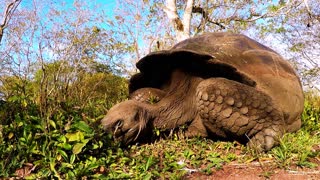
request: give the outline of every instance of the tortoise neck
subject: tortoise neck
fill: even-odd
[[[192,121],[196,115],[195,98],[196,87],[202,79],[197,77],[194,77],[183,72],[179,70],[175,70],[172,74],[170,85],[167,92],[166,96],[157,103],[150,106],[150,111],[151,115],[154,119],[153,126],[162,129],[171,129],[184,124],[187,122]]]

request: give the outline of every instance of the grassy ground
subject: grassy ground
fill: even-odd
[[[302,130],[294,134],[287,134],[282,140],[280,146],[273,148],[270,152],[257,154],[244,146],[235,142],[216,142],[206,139],[182,139],[176,140],[175,138],[168,140],[160,140],[155,143],[141,146],[133,146],[126,151],[124,157],[120,158],[114,163],[110,165],[107,169],[110,173],[107,177],[114,178],[123,178],[146,179],[154,178],[167,179],[180,179],[186,177],[191,173],[195,173],[203,175],[212,175],[215,171],[220,169],[224,166],[230,164],[242,166],[250,165],[257,163],[269,170],[268,166],[279,169],[289,169],[293,167],[302,167],[316,169],[320,164],[320,134],[310,134]],[[266,177],[273,172],[265,171],[262,175]]]
[[[298,132],[284,135],[280,145],[265,153],[257,153],[236,142],[216,142],[209,139],[199,138],[188,139],[181,137],[179,131],[167,138],[159,138],[153,143],[141,145],[134,145],[127,148],[121,148],[107,135],[97,125],[101,118],[91,119],[75,116],[73,120],[68,124],[63,120],[64,116],[59,117],[59,121],[48,121],[50,132],[37,123],[42,121],[35,118],[27,120],[19,119],[11,125],[0,131],[0,177],[22,177],[28,179],[42,178],[61,179],[163,179],[189,179],[212,176],[216,177],[220,174],[222,180],[234,172],[240,173],[239,168],[244,170],[240,172],[259,173],[260,178],[269,178],[281,170],[286,171],[301,169],[319,173],[320,159],[320,101],[318,97],[311,97],[307,97],[303,119],[303,127]],[[259,170],[247,171],[253,167],[259,167]]]

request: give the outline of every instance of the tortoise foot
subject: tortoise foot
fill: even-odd
[[[249,147],[257,151],[258,152],[267,151],[271,149],[273,147],[279,144],[279,141],[282,136],[283,132],[276,126],[272,126],[274,127],[267,128],[262,130],[252,137],[247,144]]]
[[[203,126],[202,118],[201,120],[200,116],[197,116],[192,122],[189,126],[187,130],[184,134],[184,136],[189,138],[196,137],[207,137],[207,131],[204,125]]]

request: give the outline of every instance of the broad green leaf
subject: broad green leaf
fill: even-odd
[[[83,143],[79,143],[75,144],[72,150],[73,153],[75,154],[79,154],[82,150],[82,148],[86,145]]]
[[[8,136],[8,139],[11,139],[14,135],[11,131]]]
[[[84,132],[88,133],[92,133],[93,131],[91,127],[85,122],[84,121],[80,121],[76,123],[71,126],[73,127]]]
[[[56,129],[56,124],[53,120],[49,120],[49,124],[55,129]]]
[[[68,160],[68,156],[66,152],[60,149],[59,148],[58,152],[64,159],[66,162]]]
[[[70,158],[70,164],[73,164],[75,160],[75,156],[76,158],[75,154],[72,154]]]
[[[79,154],[82,150],[82,148],[86,145],[89,140],[90,139],[85,139],[87,140],[83,140],[83,142],[75,144],[72,150],[73,154]]]
[[[62,157],[61,154],[58,154],[56,157],[57,160],[60,161]]]
[[[96,149],[99,148],[99,145],[95,144],[94,143],[92,149]]]
[[[55,166],[56,164],[55,159],[54,161],[51,157],[50,159],[50,163],[49,161],[50,169],[51,171],[55,171]]]
[[[35,174],[31,174],[29,175],[24,177],[24,179],[29,180],[33,180],[38,178],[39,177]]]
[[[149,173],[142,178],[145,180],[147,180],[152,179],[152,175],[153,174]]]
[[[73,165],[69,163],[62,162],[61,165],[63,167],[67,167],[71,169],[73,169]]]
[[[22,100],[22,103],[23,107],[27,107],[27,105],[28,105],[26,100],[24,100],[26,99]]]
[[[66,137],[64,136],[60,136],[58,139],[59,142],[61,142],[65,143],[66,141]]]
[[[44,177],[48,177],[49,176],[51,172],[50,169],[46,168],[47,169],[43,169],[41,172],[41,173],[43,176]]]
[[[44,155],[40,150],[36,149],[32,149],[31,152],[34,154],[40,155]]]
[[[42,131],[44,131],[44,130],[43,126],[39,125],[34,125],[33,127],[36,129],[38,129]]]
[[[68,133],[65,135],[68,139],[70,142],[75,141],[80,141],[84,139],[84,134],[82,132],[78,131],[74,133]]]
[[[57,146],[62,148],[66,150],[71,150],[72,149],[72,145],[71,145],[67,143],[61,143],[57,144]]]
[[[20,127],[24,125],[24,123],[23,122],[19,122],[18,125],[18,127]]]

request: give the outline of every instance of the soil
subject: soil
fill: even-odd
[[[213,171],[209,176],[203,173],[197,172],[192,173],[186,176],[185,179],[208,180],[214,179],[215,180],[263,180],[267,179],[274,180],[320,180],[320,159],[317,160],[318,167],[314,168],[302,168],[297,166],[295,167],[284,168],[280,168],[271,162],[266,162],[262,163],[256,162],[252,162],[248,164],[243,164],[231,163],[224,165],[220,170],[212,169]]]

